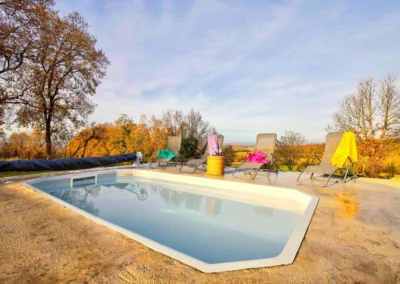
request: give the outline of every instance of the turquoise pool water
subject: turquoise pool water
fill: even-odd
[[[288,241],[301,216],[290,211],[188,192],[188,185],[138,177],[128,177],[118,178],[114,175],[104,175],[98,178],[96,185],[93,179],[77,180],[71,189],[70,179],[37,182],[34,186],[93,215],[180,252],[210,264],[270,258],[280,254]]]

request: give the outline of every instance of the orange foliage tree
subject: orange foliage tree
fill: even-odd
[[[380,138],[368,137],[358,142],[358,147],[360,155],[360,161],[358,164],[357,171],[362,174],[368,176],[375,178],[380,177],[380,173],[386,170],[385,165],[385,160],[389,157],[391,149],[394,145],[395,140],[387,138]]]
[[[138,123],[126,115],[122,115],[113,123],[96,124],[94,123],[78,132],[74,138],[69,143],[66,148],[67,156],[72,157],[102,156],[107,155],[114,155],[138,151],[142,152],[145,160],[156,155],[159,149],[165,148],[167,134],[167,129],[163,126],[162,121],[153,116],[149,121],[144,115]]]
[[[318,162],[317,156],[320,160],[324,151],[325,144],[307,144],[303,145],[299,146],[300,159],[297,161],[296,168],[298,171],[302,170],[308,166],[311,165],[316,165]]]
[[[35,131],[30,132],[26,132],[12,133],[7,141],[3,140],[2,147],[2,154],[3,158],[26,159],[40,159],[45,157],[45,151],[43,137],[42,133]]]

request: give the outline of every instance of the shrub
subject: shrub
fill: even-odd
[[[192,136],[190,136],[190,137],[182,139],[181,149],[180,151],[181,157],[186,159],[198,157],[198,148],[199,140]]]
[[[225,161],[225,165],[230,166],[234,162],[236,157],[236,153],[233,148],[232,145],[228,145],[224,147],[223,147],[221,155],[224,156]]]

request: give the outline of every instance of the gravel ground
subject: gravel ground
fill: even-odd
[[[0,283],[197,283],[400,283],[400,189],[378,184],[357,181],[326,188],[299,186],[299,189],[318,196],[320,200],[305,238],[293,264],[268,268],[252,269],[220,273],[206,274],[150,249],[103,226],[95,223],[31,190],[18,183],[0,185]],[[289,173],[280,173],[277,178],[272,176],[270,181],[263,177],[251,182],[291,187],[296,188],[295,181],[296,175]]]

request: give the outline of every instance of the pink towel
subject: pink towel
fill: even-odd
[[[219,150],[218,137],[217,135],[212,135],[208,136],[208,144],[209,154],[210,156],[214,156],[219,154]]]
[[[261,163],[270,163],[268,162],[270,161],[265,159],[267,155],[264,153],[260,151],[257,151],[253,153],[249,153],[247,159],[248,162]]]

